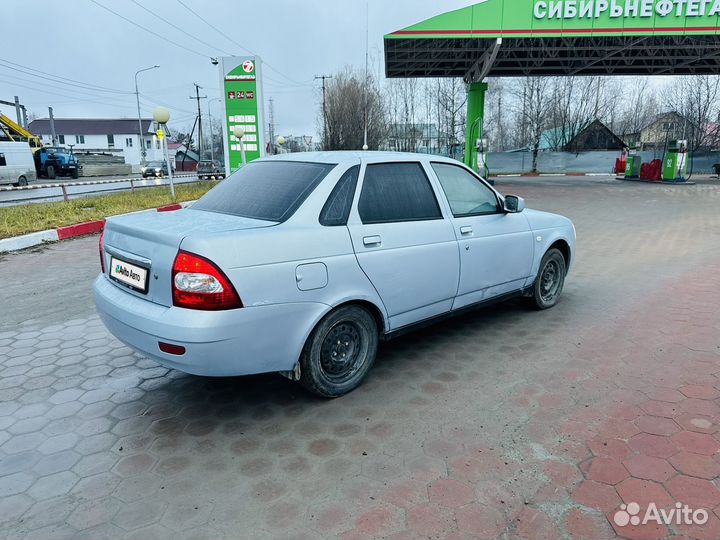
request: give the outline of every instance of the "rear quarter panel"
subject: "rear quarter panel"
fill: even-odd
[[[319,216],[326,201],[340,177],[349,167],[358,164],[358,159],[339,164],[315,190],[288,221],[273,227],[208,235],[193,234],[183,240],[181,248],[207,257],[224,270],[233,283],[244,305],[255,306],[303,302],[321,303],[326,306],[322,317],[334,307],[353,300],[367,301],[376,306],[381,313],[387,328],[387,316],[383,305],[376,291],[357,263],[349,232],[346,226],[326,227],[319,224]],[[322,262],[327,269],[327,284],[323,287],[304,291],[297,285],[298,266]],[[320,318],[308,322],[308,334]]]

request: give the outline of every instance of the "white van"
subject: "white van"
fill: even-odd
[[[28,142],[8,142],[0,141],[0,185],[5,184],[12,184],[18,186],[28,185],[29,182],[36,180],[36,174],[33,156]]]

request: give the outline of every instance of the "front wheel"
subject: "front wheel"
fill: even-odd
[[[55,167],[53,165],[49,165],[47,168],[47,177],[50,179],[55,179],[57,175]]]
[[[558,302],[563,289],[567,269],[565,259],[561,252],[557,249],[553,248],[546,253],[543,258],[540,265],[538,274],[533,287],[533,295],[532,299],[534,304],[537,308],[542,310],[554,307]]]
[[[28,184],[28,182],[25,176],[21,176],[18,178],[18,182],[15,185],[19,187],[27,186]]]
[[[307,341],[300,358],[300,382],[308,390],[322,397],[333,398],[342,396],[356,389],[362,382],[374,363],[378,345],[378,326],[373,316],[363,307],[351,305],[338,308],[327,315],[317,326]]]

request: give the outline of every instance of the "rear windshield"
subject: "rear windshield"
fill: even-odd
[[[193,204],[193,209],[215,212],[268,221],[281,222],[287,220],[305,200],[316,187],[336,165],[328,164],[297,162],[267,161],[249,163],[233,174]]]

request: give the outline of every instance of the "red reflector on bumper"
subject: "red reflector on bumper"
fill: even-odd
[[[168,354],[180,356],[185,354],[186,350],[185,347],[162,342],[159,342],[159,347],[161,351]]]

